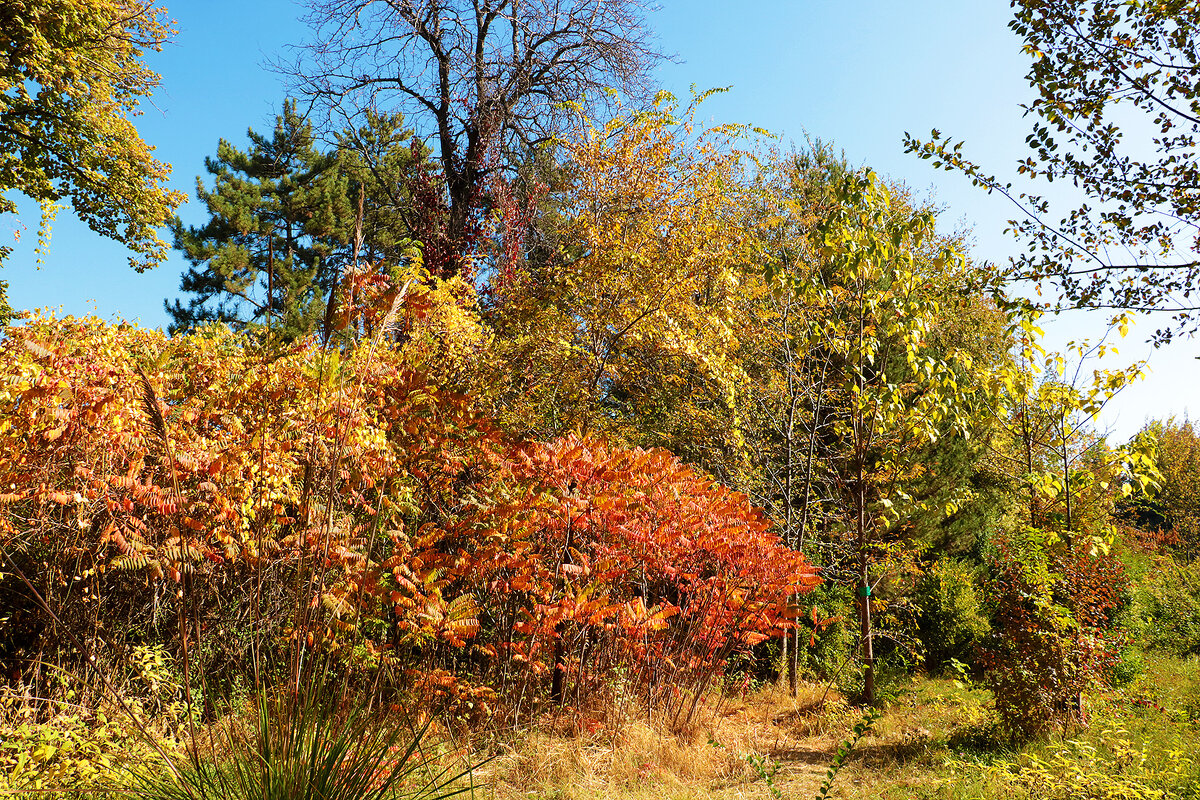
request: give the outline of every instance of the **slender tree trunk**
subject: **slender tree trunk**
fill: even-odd
[[[795,374],[789,327],[791,304],[789,297],[784,316],[784,354],[787,377],[789,408],[786,433],[785,490],[785,526],[788,547],[795,548],[797,539],[793,525],[794,429],[796,403]],[[788,678],[789,691],[793,698],[797,695],[797,659],[799,644],[799,633],[794,624],[792,630],[793,648],[789,659],[787,631],[783,640],[783,660]]]
[[[1021,421],[1022,425],[1022,435],[1025,459],[1026,475],[1033,475],[1033,459],[1032,454],[1033,450],[1032,435],[1029,426],[1029,408],[1026,402],[1022,401]],[[1038,528],[1038,521],[1036,495],[1036,488],[1031,484],[1028,489],[1029,493],[1029,504],[1030,526],[1034,528]]]
[[[864,700],[869,705],[874,705],[876,699],[875,684],[875,665],[871,618],[871,601],[866,539],[865,503],[862,494],[865,487],[860,487],[858,515],[859,583],[858,591],[860,626],[860,637],[862,646],[864,669]]]
[[[268,236],[268,257],[267,280],[267,301],[266,305],[267,323],[269,327],[273,324],[273,295],[274,287],[273,283],[274,269],[274,227],[273,225]]]
[[[1066,533],[1069,541],[1073,528],[1072,509],[1072,490],[1069,469],[1070,462],[1067,444],[1068,438],[1067,424],[1064,416],[1062,427],[1062,452],[1061,450],[1066,510]]]
[[[565,668],[563,663],[565,656],[565,651],[563,639],[564,631],[563,621],[555,625],[555,642],[553,650],[553,666],[550,696],[551,703],[557,706],[562,704],[564,695]]]
[[[869,444],[868,424],[865,411],[861,405],[865,390],[865,382],[863,356],[865,344],[865,309],[860,305],[858,320],[858,348],[859,360],[856,366],[858,389],[855,414],[856,434],[856,469],[855,494],[856,528],[859,565],[859,601],[860,633],[864,667],[864,699],[868,705],[875,705],[875,678],[872,629],[870,611],[870,582],[869,578],[867,500],[866,461]]]
[[[815,458],[815,448],[818,429],[822,412],[825,385],[829,363],[827,359],[822,365],[821,376],[815,388],[816,395],[811,426],[809,432],[809,438],[804,473],[804,484],[799,525],[799,535],[796,549],[803,550],[806,529],[809,523],[812,481]],[[789,684],[792,697],[797,696],[798,671],[799,633],[797,629],[792,660],[789,666]]]

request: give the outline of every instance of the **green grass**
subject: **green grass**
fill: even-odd
[[[958,800],[1113,800],[1117,798],[1200,798],[1200,718],[1200,661],[1147,656],[1145,672],[1126,687],[1097,693],[1088,697],[1088,726],[1015,748],[1005,745],[986,707],[986,692],[937,681],[920,681],[886,715],[873,751],[868,747],[854,765],[853,782],[842,787],[844,798],[954,798]],[[923,732],[919,741],[905,735],[914,728]]]

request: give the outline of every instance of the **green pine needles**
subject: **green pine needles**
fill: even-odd
[[[248,130],[249,146],[244,152],[222,138],[216,156],[205,159],[212,186],[197,178],[197,198],[206,208],[209,219],[202,227],[185,226],[177,217],[172,224],[175,246],[190,264],[180,281],[183,298],[166,302],[172,333],[193,331],[209,323],[225,323],[236,329],[264,327],[288,340],[310,333],[318,326],[342,273],[361,258],[367,262],[404,263],[411,253],[408,177],[426,151],[411,144],[412,131],[404,127],[402,115],[367,115],[363,125],[341,131],[336,148],[325,149],[311,123],[298,109],[295,101],[286,101],[270,136]]]

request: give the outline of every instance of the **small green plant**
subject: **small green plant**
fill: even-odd
[[[766,784],[769,793],[774,800],[782,800],[782,792],[775,782],[775,778],[779,768],[779,764],[767,755],[752,754],[745,755],[746,761]]]
[[[860,721],[854,725],[849,737],[840,744],[816,796],[816,800],[827,800],[832,789],[833,784],[838,774],[864,734],[872,729],[883,713],[877,708],[869,708],[864,714]]]
[[[950,658],[946,663],[945,668],[946,672],[954,678],[954,684],[957,688],[964,689],[968,689],[972,688],[974,684],[969,665],[956,658]]]
[[[163,644],[157,643],[148,645],[134,645],[128,653],[139,695],[144,699],[145,711],[175,723],[186,721],[189,709],[194,716],[200,712],[195,702],[189,705],[180,674]]]

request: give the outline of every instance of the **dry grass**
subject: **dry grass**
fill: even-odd
[[[1117,791],[1144,785],[1163,792],[1161,796],[1200,799],[1200,760],[1193,756],[1200,704],[1200,662],[1147,658],[1151,670],[1132,685],[1089,696],[1092,726],[1012,751],[998,739],[986,692],[947,680],[919,678],[891,689],[891,699],[875,730],[863,737],[839,777],[831,796],[859,800],[1009,800],[1017,795],[1054,799],[1134,796],[1127,794],[1078,794],[1079,785]],[[692,727],[674,732],[625,708],[612,713],[565,712],[546,718],[524,735],[504,734],[489,750],[500,754],[477,769],[473,779],[478,800],[803,800],[814,797],[837,748],[861,715],[834,694],[821,704],[822,686],[805,686],[797,699],[774,687],[743,697],[728,698],[705,705]],[[452,767],[478,758],[485,750],[442,729],[431,731],[429,757]],[[769,782],[748,755],[771,775]]]
[[[477,781],[488,784],[496,799],[553,797],[565,800],[594,800],[601,797],[628,800],[669,800],[699,798],[770,800],[770,791],[759,772],[752,767],[746,756],[760,756],[779,766],[773,780],[788,798],[813,795],[838,743],[858,715],[834,692],[820,705],[824,686],[805,686],[794,699],[786,691],[772,687],[743,698],[729,698],[706,706],[689,729],[675,732],[628,717],[613,726],[597,720],[575,720],[571,725],[546,725],[514,742],[476,774]]]
[[[690,730],[673,733],[625,714],[610,726],[587,716],[545,725],[507,746],[500,757],[486,765],[476,776],[490,800],[540,799],[575,800],[773,800],[772,786],[786,800],[814,798],[837,749],[862,715],[833,691],[823,701],[824,685],[806,685],[794,699],[783,689],[770,686],[754,694],[707,704]],[[966,689],[952,681],[921,678],[899,688],[875,729],[864,736],[835,783],[832,798],[957,797],[957,789],[974,780],[973,774],[957,775],[947,766],[960,752],[988,750],[996,745],[986,692]],[[962,797],[995,797],[993,782],[980,771],[980,795],[971,790]],[[772,775],[769,783],[746,757],[755,755]]]

